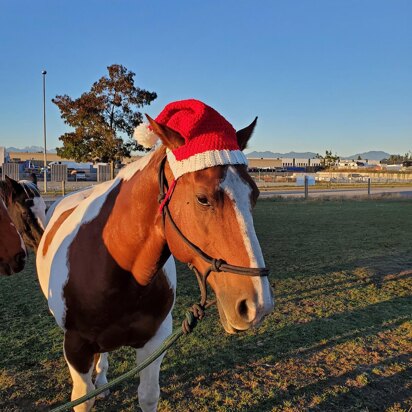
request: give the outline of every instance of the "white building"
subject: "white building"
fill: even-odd
[[[5,162],[6,158],[6,152],[5,147],[0,146],[0,167],[2,167]]]

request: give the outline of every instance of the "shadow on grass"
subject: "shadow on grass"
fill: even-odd
[[[411,319],[412,307],[412,296],[397,298],[352,311],[343,313],[326,318],[317,319],[305,324],[293,324],[271,333],[266,333],[255,336],[250,334],[243,337],[232,337],[223,344],[221,340],[215,347],[212,342],[206,351],[200,349],[189,358],[178,361],[166,368],[162,373],[162,380],[167,381],[179,371],[184,370],[184,381],[179,381],[176,385],[176,389],[184,392],[189,391],[198,376],[208,376],[207,380],[213,379],[213,375],[223,370],[230,371],[246,363],[250,365],[262,359],[267,363],[271,364],[291,358],[305,358],[317,351],[358,338],[366,338],[395,328],[406,321]],[[404,373],[398,375],[399,391],[406,384],[406,380],[409,375]],[[274,400],[269,399],[261,408],[255,406],[249,411],[265,411],[264,405],[273,404]],[[292,398],[295,394],[292,390],[286,397],[276,398],[276,402]],[[331,386],[335,384],[333,378],[322,383],[323,386]],[[381,380],[381,385],[385,385],[385,380]],[[399,394],[394,390],[396,398]],[[258,343],[259,351],[255,350]],[[377,391],[383,389],[379,387]]]
[[[395,278],[406,277],[410,277],[412,273],[412,258],[404,253],[398,254],[382,255],[365,258],[354,259],[338,266],[334,265],[330,265],[324,266],[320,272],[324,279],[326,273],[345,272],[347,278],[337,281],[322,281],[322,292],[333,292],[343,290],[336,287],[340,286],[353,282],[357,282],[362,279],[371,283],[380,288],[386,276],[401,273]],[[316,286],[307,288],[300,287],[298,291],[276,294],[276,298],[284,299],[297,294],[301,296],[311,292],[319,292],[319,285]],[[303,282],[307,278],[307,274],[302,274],[284,278],[281,280],[290,279],[294,279],[301,277]],[[273,286],[276,291],[276,279],[271,280]],[[360,271],[364,273],[361,276]]]
[[[380,275],[373,273],[369,276],[361,279],[357,278],[350,278],[346,281],[336,282],[337,287],[330,286],[322,287],[321,291],[317,288],[312,288],[304,290],[301,292],[299,297],[289,297],[296,294],[287,294],[277,295],[276,297],[281,303],[292,302],[299,303],[297,302],[311,298],[315,298],[330,292],[333,293],[341,293],[343,292],[366,287],[373,284],[378,289],[382,289],[383,286],[401,280],[406,280],[412,278],[412,269],[401,273],[390,278],[384,278],[389,275]]]
[[[394,364],[408,363],[411,355],[403,354],[398,356],[388,358],[381,362],[370,364],[360,364],[354,369],[337,377],[331,377],[318,381],[314,384],[309,385],[296,389],[291,387],[277,392],[275,396],[269,397],[253,407],[244,409],[244,412],[267,411],[274,407],[280,407],[289,401],[293,402],[294,398],[306,397],[310,405],[312,399],[319,398],[313,402],[309,410],[318,411],[352,411],[356,410],[375,411],[384,411],[395,403],[404,404],[412,402],[410,384],[412,376],[412,367],[407,367],[399,372],[383,377],[372,373],[373,370],[382,369]],[[363,377],[364,381],[358,380],[359,376]]]
[[[412,307],[411,297],[400,297],[363,308],[322,319],[317,319],[305,324],[293,324],[279,330],[270,336],[264,335],[231,336],[217,343],[213,342],[213,335],[222,331],[217,331],[216,319],[213,320],[214,325],[201,325],[195,333],[198,338],[204,339],[205,347],[193,348],[193,352],[179,356],[179,352],[186,346],[183,340],[171,356],[178,359],[171,364],[166,361],[161,374],[161,382],[170,388],[162,390],[162,399],[170,399],[171,405],[177,400],[173,398],[177,392],[180,398],[193,397],[192,388],[199,382],[198,378],[203,376],[202,386],[213,385],[213,380],[223,372],[227,378],[253,369],[253,364],[263,360],[266,367],[271,368],[278,362],[296,357],[305,359],[318,351],[359,338],[366,338],[393,330],[410,318]],[[407,362],[409,357],[403,353],[374,364],[366,364],[361,360],[350,371],[339,376],[327,376],[310,385],[296,388],[291,385],[284,389],[274,388],[259,403],[238,410],[247,412],[262,411],[269,411],[276,406],[282,408],[283,403],[300,396],[309,402],[317,395],[320,399],[311,410],[333,411],[352,410],[367,410],[374,411],[383,410],[396,402],[407,401],[409,393],[406,385],[411,381],[411,370],[407,369],[386,377],[371,374],[374,368],[383,368],[397,362]],[[115,398],[97,403],[100,411],[110,411],[118,405],[115,399],[122,399],[122,408],[130,410],[137,410],[136,390],[137,382],[132,380],[118,388]],[[362,388],[349,384],[349,380],[356,381],[356,376],[366,372],[369,380]],[[258,351],[256,346],[257,340],[261,345]],[[211,332],[208,326],[214,326]],[[223,407],[222,411],[231,410]],[[323,344],[319,344],[323,340],[327,341]],[[237,372],[232,376],[231,371]]]

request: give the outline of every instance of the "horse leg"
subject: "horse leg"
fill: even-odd
[[[98,388],[102,386],[108,382],[107,377],[107,373],[109,365],[108,360],[108,353],[102,353],[100,354],[96,354],[95,357],[97,357],[97,361],[95,366],[96,374],[95,384],[96,388]],[[107,390],[102,393],[96,396],[99,400],[100,399],[104,398],[110,394],[110,390]]]
[[[160,396],[159,375],[161,363],[164,356],[163,354],[140,373],[140,383],[138,389],[139,404],[143,412],[156,412],[158,401]],[[165,338],[171,334],[172,330],[172,317],[170,313],[168,315],[161,325],[155,336],[151,340],[147,342],[143,348],[137,349],[137,363],[139,364],[149,356],[161,345]]]
[[[66,332],[64,340],[64,355],[69,368],[73,383],[73,387],[71,397],[71,401],[75,400],[91,391],[95,389],[92,380],[92,375],[94,363],[93,360],[93,352],[89,344],[82,339],[76,332]],[[94,405],[95,398],[93,398],[73,408],[75,412],[88,412]]]

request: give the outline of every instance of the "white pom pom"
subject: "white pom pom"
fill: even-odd
[[[147,123],[143,123],[141,124],[135,128],[133,136],[137,142],[141,145],[146,148],[150,148],[154,146],[158,140],[159,139],[157,135],[151,130],[149,128],[149,124]]]

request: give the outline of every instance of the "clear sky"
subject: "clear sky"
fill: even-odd
[[[323,152],[328,148],[342,156],[370,150],[382,150],[392,153],[404,153],[412,149],[412,0],[185,0],[181,1],[99,0],[0,0],[0,145],[23,147],[29,145],[42,146],[42,70],[47,69],[47,118],[48,148],[59,146],[58,136],[67,130],[60,117],[58,109],[50,100],[59,93],[77,97],[107,72],[105,67],[115,63],[124,65],[135,73],[137,86],[157,92],[159,98],[144,111],[155,117],[169,101],[193,97],[202,100],[217,109],[238,129],[250,123],[255,116],[259,116],[258,126],[249,149],[254,150]]]

